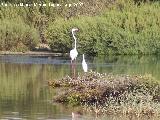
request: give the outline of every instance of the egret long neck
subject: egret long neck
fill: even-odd
[[[75,41],[75,50],[76,48],[76,38],[72,30],[72,34]]]
[[[84,54],[83,55],[83,61],[85,61]]]

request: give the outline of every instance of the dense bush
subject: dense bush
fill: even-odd
[[[37,31],[37,30],[32,27],[30,27],[22,22],[20,19],[15,19],[11,20],[5,19],[4,20],[0,20],[0,50],[9,51],[25,51],[30,50],[35,47],[35,46],[38,42],[39,38]]]
[[[100,12],[106,5],[106,0],[102,0],[88,1],[85,0],[80,2],[85,2],[85,4],[83,6],[77,5],[77,8],[74,4],[74,3],[78,3],[78,0],[70,1],[72,0],[48,0],[40,1],[36,0],[30,1],[18,0],[14,1],[10,0],[5,0],[2,2],[7,2],[8,6],[7,7],[0,5],[0,18],[1,20],[6,19],[10,19],[17,18],[21,19],[24,23],[30,26],[34,26],[39,32],[40,38],[39,42],[43,43],[47,43],[47,39],[46,38],[47,34],[44,34],[47,32],[45,32],[49,22],[53,22],[55,20],[63,19],[67,20],[72,18],[76,18],[81,15],[93,16],[102,12]],[[17,3],[19,4],[20,3],[23,2],[25,6],[26,3],[32,4],[33,2],[36,3],[45,3],[47,6],[43,7],[38,5],[35,7],[36,6],[26,7],[15,6],[13,5]],[[57,7],[53,7],[49,6],[48,5],[50,2],[55,3],[59,3],[63,6]],[[65,4],[72,3],[72,7],[65,7]]]
[[[0,6],[0,20],[3,21],[7,20],[9,26],[14,26],[11,19],[20,19],[20,22],[31,28],[35,28],[39,32],[40,38],[39,42],[45,43],[49,43],[51,45],[52,51],[57,52],[68,52],[72,48],[73,40],[71,34],[71,29],[74,27],[78,27],[81,31],[76,35],[78,39],[78,52],[84,52],[90,54],[157,54],[160,50],[160,17],[159,19],[160,3],[158,2],[144,2],[140,0],[117,0],[113,1],[107,0],[94,0],[96,1],[88,0],[81,0],[84,4],[83,6],[75,7],[76,6],[68,7],[46,7],[42,7],[38,6],[34,7],[23,7],[7,6],[9,7]],[[48,0],[43,1],[46,3],[50,2],[63,4],[72,2],[69,0],[62,0],[60,1]],[[17,0],[15,1],[9,0],[5,2],[17,2],[21,1],[25,3],[23,0]],[[3,34],[8,34],[5,29],[1,29]],[[24,26],[19,25],[19,29],[24,29]],[[78,3],[78,0],[73,1]],[[39,1],[34,0],[35,3]],[[1,28],[6,26],[2,26],[1,22]],[[19,21],[15,22],[18,24]],[[36,34],[38,32],[33,32]],[[9,48],[2,49],[4,50]]]
[[[57,20],[49,25],[47,32],[48,38],[54,52],[55,51],[59,50],[62,52],[66,52],[70,49],[73,42],[70,31],[74,27],[78,27],[81,31],[77,33],[78,41],[78,51],[83,52],[90,54],[147,54],[155,54],[159,53],[160,49],[160,19],[158,14],[157,14],[160,9],[160,4],[155,2],[151,4],[145,3],[138,6],[132,2],[125,3],[121,2],[117,2],[117,4],[105,12],[101,16],[89,17],[82,16],[78,19],[71,19],[66,21],[64,20]],[[61,45],[61,49],[59,49],[60,47]]]
[[[134,104],[134,102],[138,105],[140,102],[149,103],[146,98],[147,95],[151,96],[150,102],[159,101],[160,91],[160,83],[152,77],[148,75],[143,76],[139,75],[132,76],[128,75],[117,75],[107,74],[103,73],[103,74],[92,71],[89,71],[88,73],[81,75],[80,75],[76,78],[72,78],[68,76],[56,81],[49,81],[48,84],[54,88],[59,87],[66,87],[70,88],[67,90],[63,90],[66,91],[61,93],[63,94],[59,94],[53,99],[57,102],[65,103],[75,103],[84,105],[86,104],[90,105],[97,104],[104,106],[108,104],[108,105],[118,103],[119,105],[124,102],[125,103]],[[109,100],[111,96],[115,101],[111,103],[108,100]],[[131,94],[129,95],[133,94],[132,98],[128,95]]]
[[[54,51],[67,52],[72,48],[72,44],[74,43],[74,39],[72,39],[71,30],[71,28],[76,27],[80,29],[80,32],[76,35],[78,39],[77,44],[78,48],[78,52],[79,50],[84,52],[85,50],[88,53],[94,53],[94,48],[93,48],[95,43],[93,42],[97,40],[97,38],[96,27],[94,22],[96,22],[89,17],[84,18],[83,16],[83,19],[79,20],[80,19],[74,20],[76,19],[72,19],[68,21],[62,20],[58,20],[56,21],[48,27],[48,33],[47,33],[50,45],[53,50]],[[83,47],[83,48],[81,47],[82,45]],[[90,31],[91,30],[93,31]]]

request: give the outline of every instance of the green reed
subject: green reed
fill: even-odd
[[[67,52],[69,48],[70,49],[73,42],[72,37],[70,32],[72,27],[78,27],[81,32],[77,33],[78,41],[78,47],[80,52],[85,52],[89,54],[155,54],[159,53],[160,45],[160,34],[159,30],[160,26],[160,19],[157,13],[160,9],[159,2],[151,3],[144,3],[139,6],[132,2],[125,3],[121,2],[117,2],[117,3],[108,9],[104,10],[103,14],[94,17],[82,16],[76,19],[74,18],[69,20],[59,19],[53,22],[49,23],[49,26],[47,30],[47,37],[52,48],[54,52],[55,51]],[[62,45],[63,46],[62,50],[57,48]]]
[[[63,5],[59,7],[48,7],[50,6],[43,7],[39,6],[25,7],[21,7],[7,6],[9,7],[0,6],[0,20],[4,21],[8,20],[11,25],[8,26],[14,26],[13,19],[18,23],[20,22],[24,24],[24,26],[19,25],[19,29],[23,29],[27,26],[34,30],[33,35],[30,32],[29,36],[41,36],[36,38],[37,43],[48,43],[51,47],[53,52],[68,52],[71,48],[73,42],[71,34],[71,29],[74,27],[78,27],[81,31],[77,33],[78,43],[78,49],[80,53],[84,52],[88,54],[96,55],[101,54],[158,54],[160,49],[160,41],[159,43],[160,35],[160,19],[158,14],[157,14],[160,10],[160,4],[158,1],[146,2],[131,0],[116,0],[115,2],[111,2],[103,0],[90,1],[83,0],[84,5],[80,6],[64,7],[65,3],[69,3],[72,1],[53,1],[53,3],[59,3]],[[5,29],[3,28],[1,33],[7,34]],[[43,3],[48,3],[52,1],[47,0]],[[15,47],[15,51],[20,51],[16,49],[19,47]],[[1,42],[4,43],[4,39],[1,39]],[[4,23],[3,27],[8,24],[3,22]],[[14,1],[7,1],[12,3]],[[5,38],[3,34],[2,38]],[[31,1],[34,2],[39,2],[37,1]],[[8,48],[3,49],[9,50]],[[73,2],[78,2],[77,0]],[[19,34],[16,35],[20,36]]]
[[[38,40],[39,36],[37,30],[34,28],[27,25],[22,21],[18,18],[17,18],[10,20],[6,19],[0,20],[0,50],[5,51],[25,51],[33,49],[38,42],[39,42]]]

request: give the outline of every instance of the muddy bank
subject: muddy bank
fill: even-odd
[[[54,53],[50,51],[32,51],[22,52],[18,52],[4,51],[0,51],[0,56],[9,55],[23,55],[36,56],[66,56],[69,54],[65,53]]]

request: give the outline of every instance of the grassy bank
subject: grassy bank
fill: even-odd
[[[136,117],[149,116],[159,116],[160,114],[160,108],[159,110],[160,104],[160,83],[150,76],[142,76],[138,75],[136,76],[122,75],[102,74],[95,72],[90,71],[89,73],[83,75],[79,75],[76,80],[69,77],[66,77],[61,80],[54,81],[50,81],[48,82],[51,87],[61,87],[65,89],[61,93],[57,93],[57,96],[53,97],[55,102],[59,102],[64,104],[77,105],[82,105],[85,109],[86,110],[95,112],[96,114],[121,115]]]
[[[158,14],[157,14],[160,10],[160,3],[156,1],[147,2],[130,0],[117,0],[113,2],[104,0],[89,1],[83,0],[84,5],[80,6],[64,7],[65,3],[70,3],[70,1],[53,1],[53,3],[58,3],[62,5],[61,7],[48,7],[50,6],[43,7],[39,6],[33,7],[21,7],[7,6],[9,7],[0,6],[0,19],[4,25],[1,24],[1,42],[4,45],[0,47],[0,50],[22,51],[31,50],[36,44],[41,43],[47,43],[50,45],[53,52],[61,52],[65,53],[69,51],[72,47],[73,41],[71,34],[71,30],[73,27],[77,27],[81,30],[77,33],[78,43],[78,51],[81,53],[85,53],[94,55],[105,54],[158,54],[160,50],[160,19]],[[5,26],[9,26],[8,29],[15,34],[10,34],[10,41],[13,43],[17,43],[18,40],[24,45],[19,49],[19,44],[12,44],[14,48],[10,47],[10,42],[5,42],[6,35],[8,35],[8,31]],[[12,28],[20,29],[17,31],[21,31],[24,33],[16,32]],[[48,3],[51,1],[47,0],[43,3]],[[13,1],[9,1],[9,2],[13,4]],[[15,24],[20,24],[19,27]],[[26,40],[26,35],[29,38]],[[73,1],[77,3],[80,1]],[[27,32],[29,28],[31,31]],[[12,22],[16,20],[16,23]],[[24,43],[25,40],[27,43]]]

